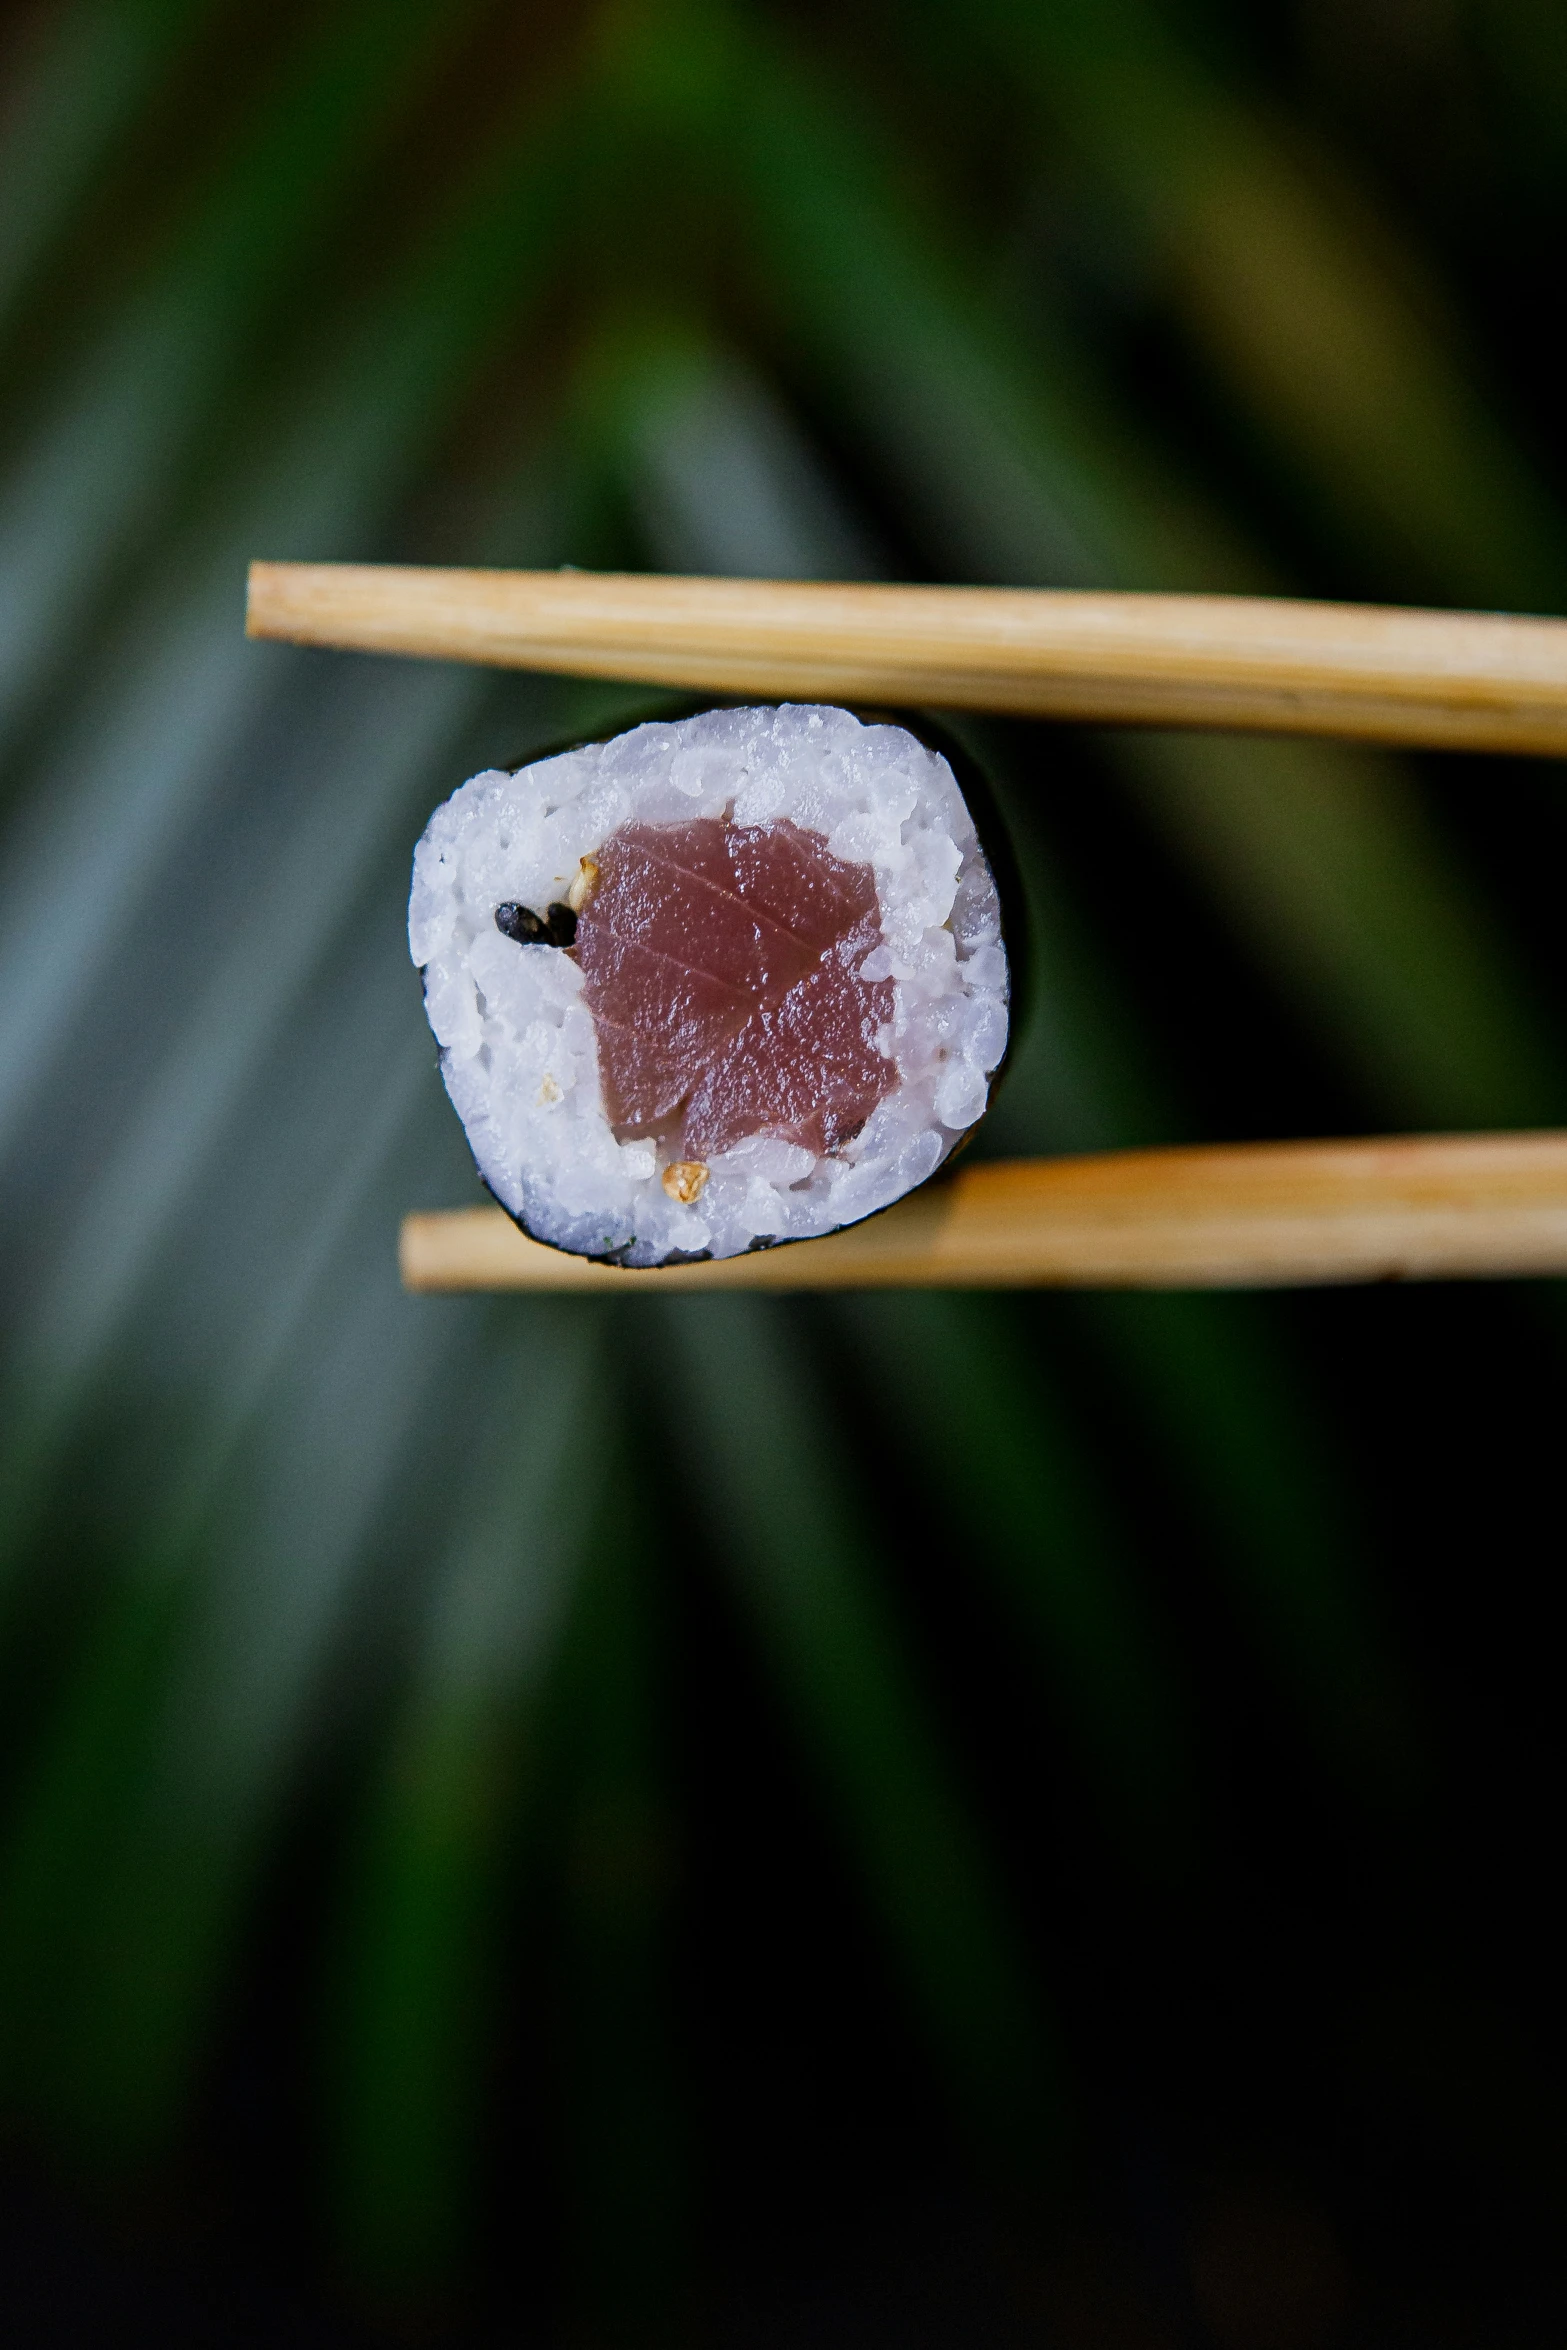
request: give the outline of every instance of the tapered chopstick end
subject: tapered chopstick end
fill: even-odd
[[[281,566],[267,561],[254,561],[248,566],[246,587],[245,632],[248,638],[265,640],[275,638],[281,633],[277,624],[276,601],[276,576]]]

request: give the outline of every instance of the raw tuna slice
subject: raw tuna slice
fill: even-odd
[[[746,828],[718,818],[671,825],[626,824],[597,851],[597,879],[579,914],[575,947],[596,1029],[606,1107],[617,1139],[678,1130],[683,1157],[701,1163],[750,1136],[764,1135],[822,1155],[850,1141],[896,1082],[896,1065],[882,1046],[895,1013],[892,983],[862,979],[859,968],[881,939],[873,869],[833,858],[821,837],[786,820]]]

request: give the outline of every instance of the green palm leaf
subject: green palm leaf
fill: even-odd
[[[1051,2057],[1035,1997],[978,1828],[950,1774],[875,1561],[876,1541],[845,1459],[807,1400],[814,1381],[784,1327],[759,1301],[727,1297],[687,1301],[663,1317],[678,1366],[673,1436],[702,1478],[725,1552],[769,1650],[781,1692],[874,1905],[898,1948],[911,1993],[944,2054],[956,2092],[977,2121],[1039,2151],[1048,2148],[1056,2124]]]

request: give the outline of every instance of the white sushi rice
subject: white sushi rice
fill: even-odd
[[[647,1267],[676,1254],[727,1257],[767,1242],[820,1236],[887,1206],[929,1177],[983,1112],[1008,1036],[1008,972],[995,885],[948,762],[897,725],[866,724],[837,707],[788,705],[711,711],[684,720],[644,724],[606,744],[588,744],[510,774],[493,769],[474,776],[435,812],[415,854],[408,932],[448,1088],[487,1186],[532,1235],[568,1250]],[[823,1158],[784,1142],[755,1136],[715,1157],[698,1200],[687,1206],[668,1196],[659,1178],[672,1151],[614,1138],[601,1094],[594,1025],[575,960],[552,945],[519,945],[495,928],[495,907],[509,900],[541,913],[564,898],[580,864],[626,822],[679,823],[706,817],[757,827],[783,819],[823,836],[833,857],[873,867],[882,937],[860,968],[865,979],[894,981],[895,1019],[879,1040],[899,1079],[851,1143]]]

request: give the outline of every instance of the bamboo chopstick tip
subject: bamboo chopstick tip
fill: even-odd
[[[431,1287],[428,1251],[422,1244],[430,1220],[428,1215],[411,1215],[402,1218],[398,1238],[398,1267],[402,1287],[411,1292],[422,1292]]]
[[[252,561],[247,568],[245,602],[245,633],[248,638],[259,638],[266,634],[261,611],[273,565],[259,561]]]
[[[342,567],[303,564],[267,559],[253,559],[247,567],[246,584],[245,625],[247,637],[292,641],[302,608],[302,595],[314,578]]]

